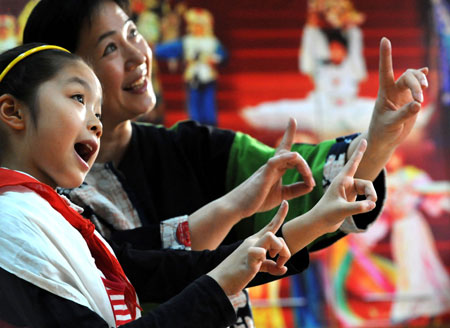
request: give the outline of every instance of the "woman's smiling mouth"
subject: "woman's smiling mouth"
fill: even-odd
[[[134,91],[142,89],[147,84],[146,81],[146,77],[144,74],[142,77],[130,84],[124,87],[123,90],[128,91]]]

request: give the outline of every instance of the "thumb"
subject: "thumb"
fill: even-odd
[[[405,105],[399,110],[394,113],[394,121],[401,122],[407,120],[412,117],[413,117],[419,112],[421,108],[421,104],[417,101],[413,101]]]
[[[360,200],[362,201],[348,202],[346,204],[345,209],[346,217],[368,212],[374,209],[376,205],[374,201],[370,200]]]

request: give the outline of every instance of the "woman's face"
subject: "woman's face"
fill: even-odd
[[[137,30],[136,26],[121,8],[111,1],[105,1],[100,6],[94,16],[90,27],[85,24],[80,35],[80,41],[76,53],[89,62],[100,81],[103,89],[103,110],[102,121],[106,130],[113,128],[122,122],[132,119],[153,109],[156,100],[151,81],[151,69],[152,53],[147,43]]]

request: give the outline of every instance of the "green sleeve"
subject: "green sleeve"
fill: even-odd
[[[226,186],[228,192],[246,179],[261,166],[266,163],[268,159],[274,155],[275,149],[266,145],[247,135],[242,133],[237,133],[230,151],[227,173]],[[316,145],[304,144],[294,144],[292,150],[297,151],[308,163],[312,171],[317,186],[309,194],[289,201],[289,212],[286,219],[287,220],[300,215],[311,209],[323,195],[323,170],[329,150],[337,140],[327,140]],[[275,214],[278,207],[267,212],[255,214],[253,217],[241,221],[235,228],[235,233],[238,238],[243,238],[259,230],[269,222]],[[283,184],[289,184],[303,179],[296,170],[289,170],[283,178]]]

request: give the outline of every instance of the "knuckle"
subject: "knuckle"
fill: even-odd
[[[275,165],[277,163],[277,159],[280,157],[278,156],[274,157],[273,157],[268,160],[267,165],[271,167]]]

